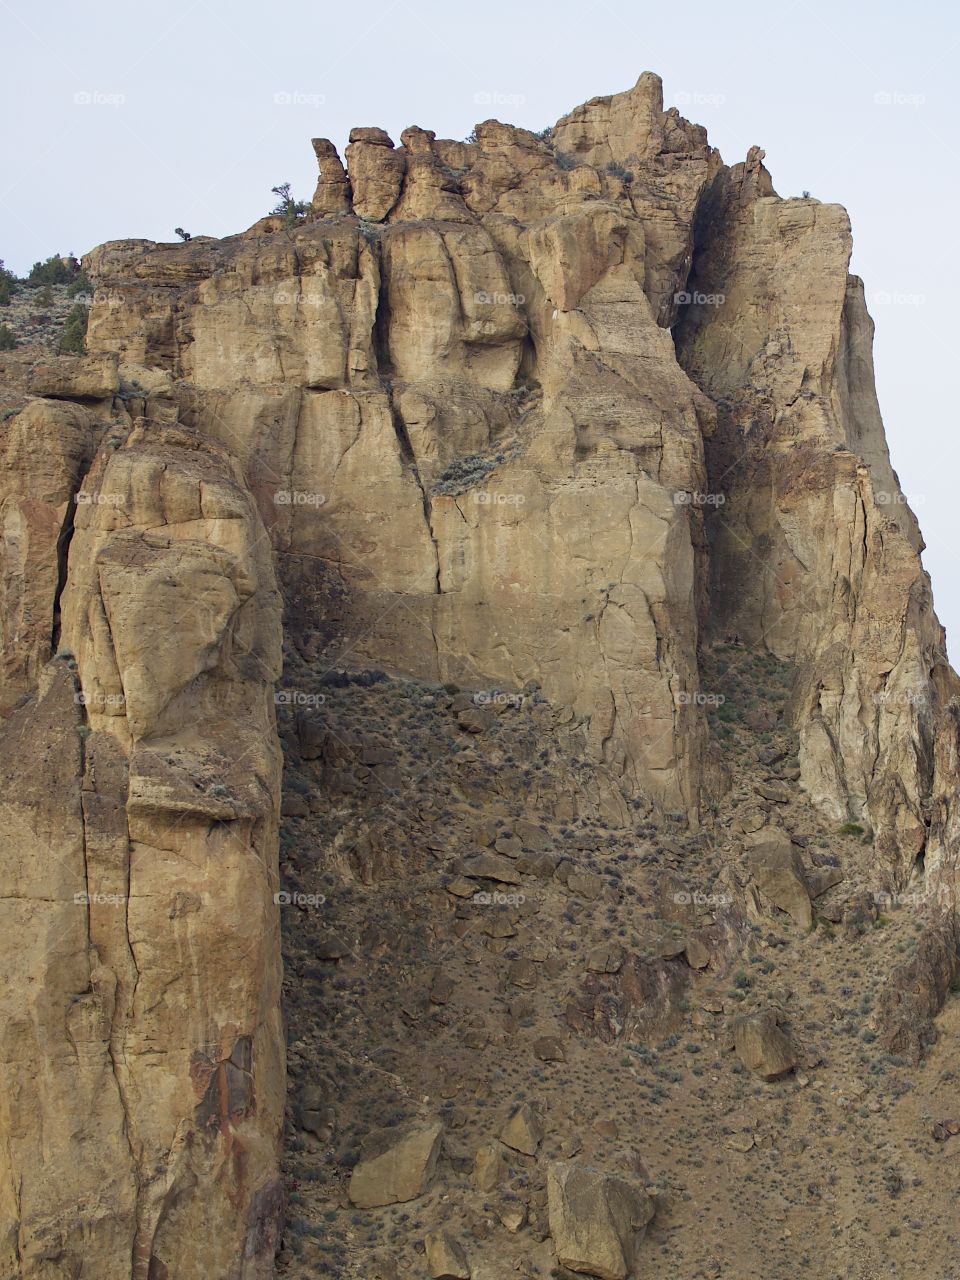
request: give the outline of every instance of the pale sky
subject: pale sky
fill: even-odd
[[[644,69],[663,76],[666,102],[703,125],[729,164],[761,144],[778,193],[842,202],[851,214],[855,244],[853,270],[862,276],[877,329],[875,354],[879,392],[895,467],[927,538],[925,560],[955,659],[960,655],[960,561],[953,521],[960,457],[952,382],[960,266],[953,239],[960,158],[957,62],[960,9],[952,0],[733,0],[687,0],[683,5],[624,0],[478,0],[368,0],[362,4],[311,4],[304,0],[0,0],[4,142],[0,186],[0,257],[19,274],[52,252],[83,252],[108,239],[139,237],[171,241],[174,227],[220,236],[245,229],[274,203],[269,188],[289,180],[297,197],[310,199],[317,173],[309,138],[327,135],[342,149],[352,125],[381,125],[395,138],[412,123],[458,139],[489,116],[539,130],[588,97],[627,89]]]

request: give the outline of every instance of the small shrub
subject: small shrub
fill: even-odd
[[[69,298],[74,298],[83,293],[93,293],[93,284],[86,272],[82,269],[76,279],[68,286],[66,293]]]
[[[844,836],[849,835],[863,835],[865,830],[859,823],[849,822],[842,825],[839,830],[839,834]]]
[[[287,182],[270,189],[278,197],[278,203],[270,212],[272,216],[282,216],[287,227],[292,227],[302,220],[311,207],[309,202],[295,200],[291,193],[291,184]]]
[[[13,350],[17,344],[16,338],[12,330],[5,324],[0,324],[0,351],[6,351]]]
[[[577,167],[575,159],[567,153],[566,152],[555,152],[555,160],[557,165],[561,170],[568,171]]]
[[[68,314],[58,348],[60,353],[70,353],[81,354],[84,349],[85,337],[89,315],[89,309],[77,302]]]
[[[0,305],[7,305],[19,288],[19,282],[14,273],[5,268],[2,260],[0,260]]]
[[[612,176],[618,177],[627,182],[633,181],[633,173],[625,168],[623,165],[616,161],[610,161],[606,167],[606,172]]]
[[[174,234],[179,237],[182,241],[186,242],[192,239],[191,233],[187,232],[181,227],[176,227],[174,230]],[[286,184],[288,192],[289,192],[289,184]],[[277,191],[276,187],[273,191]]]

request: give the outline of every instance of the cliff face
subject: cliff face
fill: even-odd
[[[284,1097],[278,936],[276,847],[280,761],[274,726],[273,684],[280,671],[279,600],[264,529],[237,466],[222,449],[185,428],[144,423],[122,439],[84,410],[37,401],[13,423],[19,456],[50,472],[49,436],[62,442],[44,493],[24,499],[24,537],[48,571],[33,578],[34,621],[57,619],[59,650],[3,724],[4,794],[12,835],[3,852],[5,962],[3,1087],[5,1158],[0,1262],[5,1275],[67,1275],[82,1261],[104,1277],[271,1274],[280,1196],[275,1157]],[[56,596],[56,529],[66,510],[72,521],[65,589]],[[36,633],[24,630],[27,671],[38,650]],[[75,460],[94,454],[91,467],[78,478]]]
[[[707,445],[709,484],[728,496],[711,538],[711,606],[714,623],[795,662],[799,671],[791,716],[800,734],[803,786],[819,808],[841,821],[864,821],[876,831],[876,851],[903,884],[928,841],[937,726],[951,724],[957,688],[919,555],[923,545],[917,524],[891,467],[875,392],[871,350],[873,331],[859,279],[847,275],[851,236],[845,210],[810,200],[782,201],[775,196],[757,150],[745,162],[718,176],[702,204],[691,290],[723,294],[724,306],[692,309],[678,328],[679,362],[718,406],[718,431]]]
[[[776,197],[759,151],[728,169],[698,128],[662,106],[660,80],[647,72],[633,90],[578,107],[544,138],[489,120],[465,143],[408,128],[398,149],[380,129],[354,129],[343,165],[329,141],[314,141],[321,175],[307,219],[266,218],[238,237],[170,245],[128,240],[97,248],[83,264],[98,284],[83,359],[62,358],[35,372],[27,405],[3,424],[1,604],[4,798],[12,836],[4,847],[6,1144],[0,1149],[0,1271],[23,1278],[71,1276],[82,1259],[106,1277],[271,1276],[281,1207],[277,1165],[283,1094],[277,851],[280,763],[272,690],[280,671],[280,600],[290,643],[312,668],[377,666],[428,683],[540,691],[595,771],[591,804],[624,832],[642,816],[676,815],[695,832],[723,802],[728,772],[710,741],[704,647],[728,637],[793,666],[789,720],[799,736],[800,788],[825,818],[871,827],[878,875],[900,887],[919,869],[942,895],[953,895],[957,854],[957,690],[919,556],[923,543],[890,464],[873,385],[870,324],[859,280],[849,276],[850,229],[841,207]],[[72,1118],[52,1131],[41,1120],[52,1112]]]
[[[399,152],[379,130],[356,129],[349,150],[353,212],[346,209],[348,186],[327,143],[316,144],[323,166],[313,219],[288,231],[270,219],[231,241],[174,248],[131,243],[107,246],[89,258],[99,286],[88,335],[91,352],[119,353],[126,378],[150,388],[146,413],[185,420],[240,458],[273,539],[285,583],[317,606],[298,612],[296,626],[357,645],[355,654],[430,678],[541,684],[586,725],[592,751],[628,783],[669,808],[696,811],[703,719],[677,696],[696,687],[697,606],[704,570],[699,511],[676,496],[704,491],[703,437],[713,429],[713,408],[678,366],[667,326],[690,262],[694,210],[718,162],[700,130],[661,110],[659,80],[649,76],[613,102],[613,118],[584,107],[556,126],[556,153],[527,132],[491,122],[478,127],[476,144],[441,142],[422,129],[407,130]],[[615,172],[630,155],[644,160],[631,185]]]

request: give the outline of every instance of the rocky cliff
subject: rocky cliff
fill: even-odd
[[[808,856],[802,831],[859,833],[845,877],[866,893],[918,893],[926,951],[889,968],[882,1033],[895,1051],[918,1057],[956,970],[958,691],[920,558],[923,542],[890,463],[874,388],[869,321],[843,208],[776,196],[760,150],[728,168],[697,127],[663,106],[660,79],[646,72],[631,91],[585,103],[541,135],[487,120],[466,143],[410,127],[397,147],[380,128],[355,128],[344,158],[318,138],[319,185],[306,217],[267,217],[239,236],[173,245],[129,240],[98,247],[83,262],[96,285],[85,354],[7,367],[20,407],[1,424],[0,661],[5,814],[3,1140],[0,1150],[0,1276],[34,1280],[94,1273],[105,1280],[254,1280],[273,1275],[285,1207],[279,1175],[288,1039],[297,1115],[323,1149],[327,1113],[305,1093],[304,1059],[371,1054],[378,1033],[360,1028],[345,1043],[322,1020],[287,991],[288,1036],[281,1021],[281,916],[290,979],[355,953],[287,908],[298,891],[306,909],[325,898],[306,872],[336,875],[345,917],[372,957],[391,932],[409,973],[430,968],[426,1010],[443,1010],[445,942],[412,898],[382,921],[378,886],[444,875],[443,914],[479,887],[516,898],[501,929],[484,930],[483,964],[516,945],[526,879],[543,882],[539,932],[572,892],[591,911],[658,901],[652,936],[607,948],[564,998],[564,1028],[588,1046],[671,1034],[701,973],[725,976],[771,909],[809,926],[812,902],[840,882]],[[602,1172],[552,1166],[520,1217],[569,1272],[625,1278],[654,1210],[650,1196]],[[433,1178],[441,1138],[429,1115],[402,1145],[374,1144],[354,1171],[348,1203],[366,1209],[419,1197]],[[781,1009],[736,1030],[737,1053],[766,1079],[795,1068]],[[430,1274],[483,1278],[454,1239],[428,1237]],[[550,949],[531,935],[505,981],[521,991],[566,977],[535,978]],[[606,884],[584,849],[596,847],[641,880]],[[447,710],[471,746],[447,779]],[[531,1173],[543,1135],[496,1146]],[[551,855],[576,826],[588,866]],[[341,697],[359,671],[392,691]],[[279,879],[281,746],[289,777]],[[563,1064],[567,1053],[541,1033],[537,1060]],[[390,984],[381,998],[401,1024],[410,1007]],[[362,1252],[324,1274],[372,1274]],[[734,697],[745,701],[743,729],[716,715]],[[511,1010],[510,1037],[540,1011]],[[365,1095],[354,1114],[389,1124]],[[670,877],[642,887],[659,854]],[[685,884],[712,886],[694,912]],[[771,711],[764,683],[784,694]]]

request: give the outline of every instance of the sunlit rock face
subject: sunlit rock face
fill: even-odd
[[[952,901],[957,867],[958,691],[919,556],[923,542],[890,464],[874,389],[871,322],[850,263],[850,225],[841,207],[777,197],[759,151],[727,168],[698,127],[663,109],[660,79],[646,72],[631,91],[589,101],[542,136],[489,120],[465,143],[410,127],[396,146],[381,128],[355,128],[342,160],[327,139],[313,141],[321,174],[306,218],[266,217],[240,236],[169,245],[129,240],[101,246],[84,261],[97,286],[84,359],[62,357],[35,371],[27,406],[0,426],[0,704],[7,840],[3,844],[4,1047],[0,1165],[0,1272],[28,1280],[92,1273],[105,1280],[270,1277],[283,1203],[277,1169],[285,1087],[276,896],[280,757],[273,709],[283,624],[300,655],[320,669],[366,665],[470,689],[537,686],[590,759],[590,781],[612,826],[659,811],[696,826],[724,790],[724,761],[709,747],[700,656],[706,644],[729,637],[794,664],[790,718],[799,735],[801,787],[824,815],[873,829],[878,867],[901,885],[921,866],[943,902]]]

